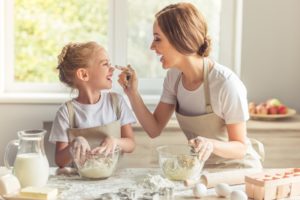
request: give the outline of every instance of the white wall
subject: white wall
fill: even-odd
[[[279,99],[284,103],[300,112],[300,34],[300,0],[244,0],[243,32],[242,49],[241,77],[247,87],[249,100],[253,100],[259,102],[275,97]]]
[[[52,121],[54,118],[59,105],[60,104],[4,104],[0,104],[0,139],[1,137],[0,144],[0,165],[3,165],[4,152],[6,145],[10,140],[17,139],[17,131],[21,130],[30,129],[39,129],[43,128],[43,122]],[[47,144],[47,150],[51,149],[49,155],[53,154],[53,145],[48,143]],[[15,155],[13,150],[10,157],[14,157]],[[52,158],[48,158],[53,164],[53,156]],[[48,138],[48,133],[45,140]],[[12,159],[9,161],[12,163]]]
[[[243,29],[242,67],[241,72],[242,78],[248,89],[249,100],[262,101],[272,97],[278,98],[291,107],[296,108],[300,113],[300,97],[299,93],[300,81],[300,45],[300,0],[246,0],[244,4]],[[17,138],[17,130],[37,128],[43,128],[43,122],[53,120],[59,104],[0,104],[0,165],[3,165],[3,161],[4,149],[8,141]],[[54,158],[48,158],[51,162]]]

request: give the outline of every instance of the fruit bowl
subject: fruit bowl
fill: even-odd
[[[248,106],[251,119],[266,120],[273,120],[277,119],[286,118],[290,117],[296,114],[296,111],[292,109],[291,109],[286,105],[282,103],[282,102],[275,98],[273,98],[264,102],[257,104],[254,102],[249,102]]]
[[[287,118],[294,116],[296,114],[296,110],[288,108],[286,114],[271,114],[273,115],[269,114],[250,114],[251,119],[260,120],[274,120],[278,119]]]
[[[120,152],[120,148],[117,147],[113,152],[107,155],[103,153],[99,153],[93,154],[89,153],[82,157],[79,161],[75,161],[76,167],[77,165],[79,175],[83,178],[94,179],[105,179],[111,176],[115,170],[119,159]]]
[[[198,159],[197,155],[191,153],[191,147],[187,145],[166,145],[164,146],[160,146],[157,148],[159,159],[159,165],[165,177],[171,180],[182,181],[186,180],[187,179],[196,179],[200,177],[204,163],[204,162]]]

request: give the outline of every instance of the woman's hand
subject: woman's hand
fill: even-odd
[[[117,140],[119,139],[111,137],[106,137],[103,141],[100,146],[93,149],[91,151],[92,154],[103,153],[107,156],[109,154],[113,152],[117,146]]]
[[[200,160],[205,161],[209,158],[213,151],[213,143],[208,139],[204,137],[199,136],[193,139],[189,140],[189,144],[193,149],[194,152],[197,153]]]
[[[129,95],[134,92],[137,91],[138,87],[138,81],[136,73],[134,69],[129,65],[126,67],[116,66],[116,69],[118,69],[122,71],[120,75],[119,73],[119,78],[118,80],[119,84],[123,87],[124,91],[127,95]]]

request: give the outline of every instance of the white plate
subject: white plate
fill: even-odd
[[[266,120],[274,120],[278,119],[287,118],[292,116],[296,114],[296,110],[288,108],[288,110],[287,114],[271,114],[267,115],[263,114],[250,114],[251,119]]]

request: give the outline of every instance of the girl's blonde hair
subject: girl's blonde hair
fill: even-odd
[[[188,55],[196,53],[201,56],[205,57],[209,56],[211,48],[211,41],[207,33],[207,25],[206,21],[204,17],[197,9],[193,4],[189,3],[178,3],[176,4],[172,4],[164,8],[155,15],[157,21],[160,28],[174,48],[179,52],[183,54]]]
[[[60,81],[72,88],[76,87],[75,86],[74,82],[76,70],[80,68],[86,68],[90,66],[91,62],[91,58],[95,50],[101,46],[96,43],[97,42],[90,41],[92,42],[80,43],[70,43],[64,46],[61,52],[58,56],[58,64],[57,68],[59,71],[59,77]]]

